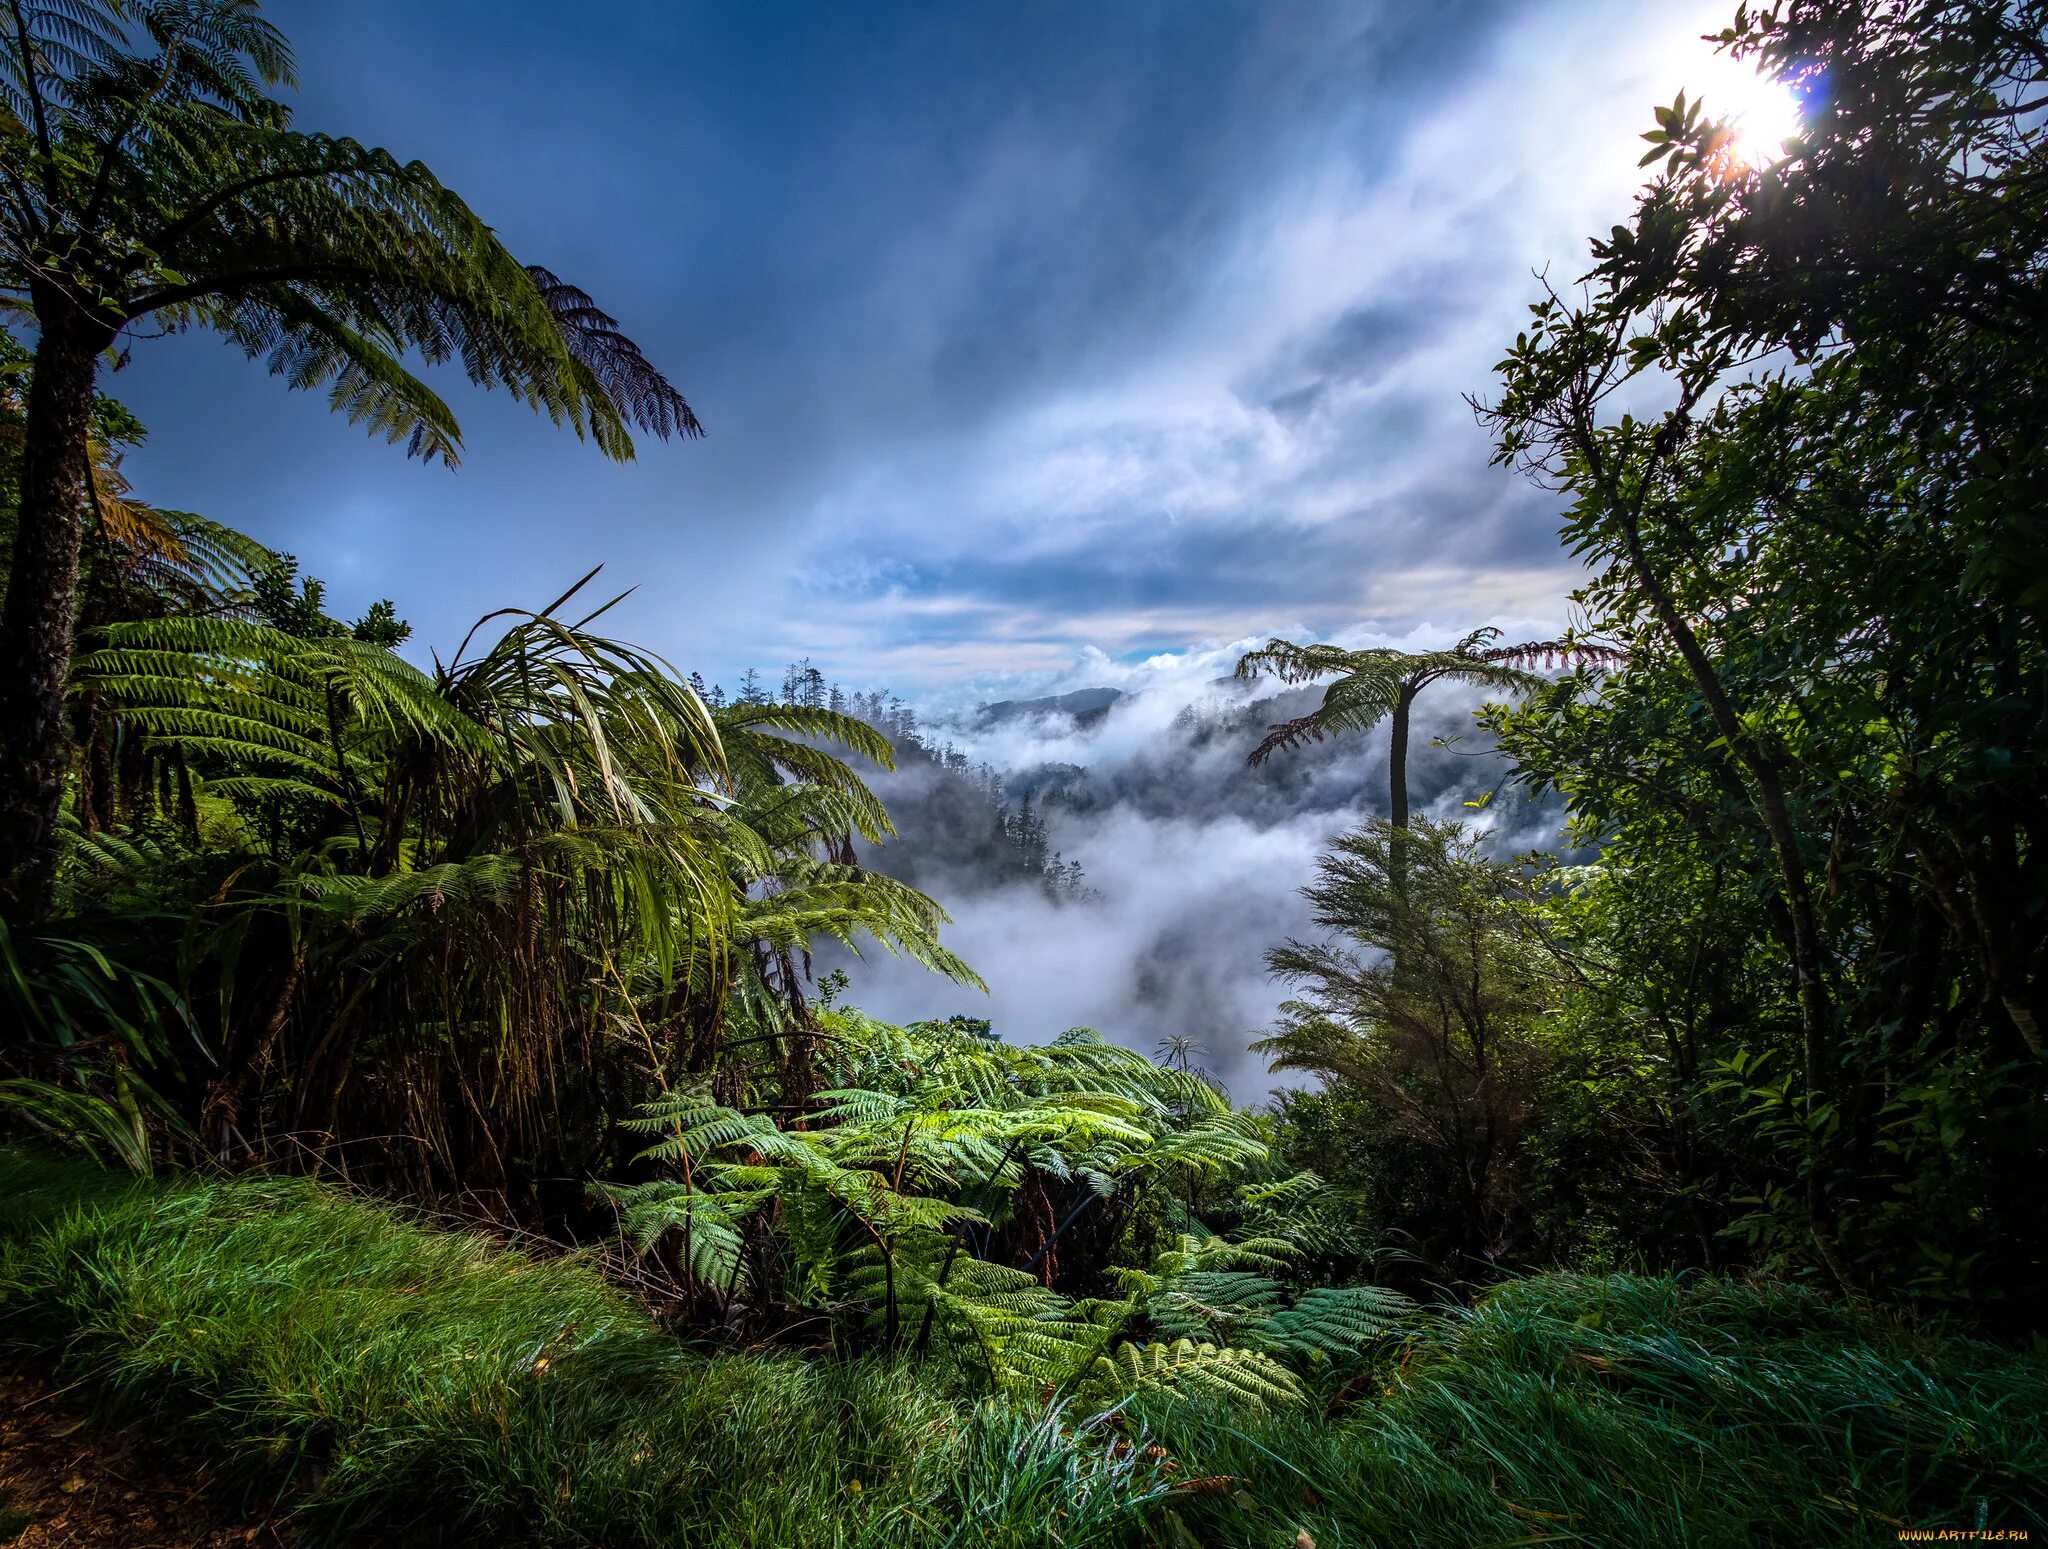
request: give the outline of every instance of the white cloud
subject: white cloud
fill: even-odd
[[[1508,500],[1541,508],[1504,473],[1486,473],[1487,445],[1459,394],[1487,388],[1492,364],[1521,321],[1537,268],[1575,274],[1587,234],[1623,216],[1638,178],[1636,137],[1653,104],[1699,76],[1731,77],[1698,36],[1723,20],[1720,6],[1579,4],[1523,8],[1498,32],[1478,62],[1389,129],[1374,97],[1294,125],[1269,186],[1237,207],[1209,246],[1185,255],[1176,304],[1141,338],[1119,330],[1115,348],[1080,354],[1055,382],[944,439],[876,449],[815,511],[818,534],[915,559],[918,576],[884,606],[835,623],[849,655],[933,690],[940,675],[1004,652],[929,649],[933,639],[1006,641],[1041,670],[1050,644],[1096,643],[1119,655],[1150,640],[1265,632],[1290,613],[1411,621],[1446,595],[1471,612],[1555,613],[1579,572]],[[1093,159],[1060,153],[1058,125],[1040,121],[995,137],[969,203],[945,228],[968,254],[1034,197],[1055,217],[1100,170]],[[1318,360],[1319,339],[1374,308],[1402,333],[1353,362]],[[1269,567],[1253,578],[1206,573],[1222,541],[1250,525],[1266,539]],[[1116,581],[1132,567],[1174,591],[1173,601],[1141,598]],[[957,284],[964,263],[904,285]],[[1308,395],[1288,413],[1272,405],[1290,392]],[[1305,545],[1292,572],[1285,561],[1291,541]]]
[[[1126,663],[1086,649],[1039,690],[1116,685],[1131,695],[1086,727],[1056,715],[986,722],[959,708],[935,732],[973,759],[1013,774],[1058,764],[1086,768],[1088,807],[1046,806],[1051,845],[1084,865],[1099,902],[1062,905],[1026,885],[991,886],[969,866],[919,876],[956,918],[945,939],[983,974],[991,993],[960,990],[914,966],[878,957],[854,968],[851,998],[873,1014],[904,1020],[953,1014],[987,1016],[1012,1041],[1041,1041],[1078,1024],[1145,1051],[1170,1034],[1191,1036],[1240,1099],[1257,1099],[1276,1084],[1246,1045],[1268,1028],[1285,990],[1265,973],[1264,953],[1287,937],[1316,933],[1300,890],[1328,838],[1385,810],[1386,734],[1339,737],[1255,773],[1244,768],[1251,734],[1192,737],[1180,717],[1190,707],[1216,712],[1274,690],[1216,683],[1229,673],[1248,640],[1205,644]],[[1442,684],[1418,704],[1410,769],[1421,809],[1432,816],[1511,826],[1515,849],[1555,841],[1555,815],[1510,802],[1476,814],[1461,805],[1497,781],[1502,768],[1472,733],[1478,692]],[[1449,644],[1470,626],[1425,623],[1400,634],[1360,626],[1339,637],[1345,646],[1423,649]],[[1516,635],[1549,635],[1555,623],[1503,619]],[[1460,739],[1458,754],[1431,748],[1438,737]]]

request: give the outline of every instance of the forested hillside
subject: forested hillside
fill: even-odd
[[[147,429],[117,395],[127,354],[165,332],[211,332],[410,457],[453,463],[463,431],[434,382],[453,364],[615,460],[704,431],[685,396],[590,294],[521,257],[423,163],[293,123],[291,48],[251,0],[51,0],[0,17],[0,544],[0,1369],[31,1415],[69,1395],[91,1415],[0,1430],[0,1543],[159,1542],[118,1501],[116,1452],[196,1459],[205,1530],[300,1543],[1259,1546],[1839,1542],[2048,1531],[2048,1126],[2044,492],[2048,492],[2048,7],[1979,0],[1740,7],[1717,46],[1801,95],[1800,132],[1760,146],[1686,97],[1654,111],[1641,194],[1575,282],[1544,276],[1475,411],[1500,463],[1547,491],[1585,576],[1566,631],[1372,643],[1272,638],[1167,716],[1141,692],[994,703],[945,727],[882,690],[845,691],[808,659],[727,690],[616,634],[624,586],[597,564],[446,639],[415,639],[403,575],[354,619],[296,559],[206,515],[162,508],[126,471]],[[1017,1026],[954,1008],[997,972],[1055,983],[1081,967],[1023,935],[994,963],[960,951],[947,894],[1009,890],[1106,936],[1097,857],[1061,849],[1062,823],[1172,812],[1157,874],[1271,863],[1244,835],[1313,828],[1298,932],[1268,940],[1248,889],[1164,933],[1136,993],[1170,1011],[1218,994],[1215,941],[1253,952],[1288,997],[1251,1049],[1285,1087],[1251,1104],[1195,1025]],[[862,976],[908,962],[930,1007],[882,1016]],[[1047,755],[1079,738],[1126,739],[1113,766]]]
[[[888,805],[892,830],[867,852],[870,865],[902,881],[926,888],[943,885],[954,894],[1023,886],[1056,903],[1089,898],[1082,863],[1053,848],[1042,812],[1034,811],[1032,787],[957,746],[945,725],[921,723],[917,709],[885,689],[847,691],[807,659],[786,667],[778,701],[853,716],[886,737],[891,757],[880,761],[856,757],[855,764]],[[749,669],[731,697],[740,703],[768,704],[772,699],[760,675]],[[692,675],[692,685],[709,706],[720,709],[729,701],[725,687]]]

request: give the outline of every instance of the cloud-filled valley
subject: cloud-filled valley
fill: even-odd
[[[876,950],[850,969],[853,1001],[884,1018],[986,1016],[1004,1036],[1032,1042],[1081,1024],[1148,1052],[1168,1035],[1193,1038],[1207,1067],[1243,1099],[1257,1098],[1272,1084],[1261,1058],[1246,1051],[1286,993],[1265,971],[1266,949],[1316,930],[1299,891],[1330,836],[1387,811],[1386,731],[1337,737],[1248,768],[1245,757],[1269,722],[1303,713],[1321,692],[1230,681],[1240,644],[1159,656],[1120,673],[1099,659],[1078,665],[1126,692],[1104,712],[1019,714],[993,721],[966,708],[923,725],[924,741],[996,770],[1013,810],[1028,796],[1045,822],[1049,846],[1084,868],[1088,894],[1071,900],[995,866],[977,831],[984,809],[937,796],[946,773],[916,757],[875,780],[904,835],[863,858],[935,894],[955,919],[945,938],[988,981],[989,994],[959,987]],[[1472,719],[1479,692],[1440,684],[1417,701],[1409,777],[1418,813],[1475,818],[1462,804],[1496,788],[1504,770]],[[1497,826],[1502,849],[1553,845],[1558,834],[1555,810],[1508,793],[1478,819]],[[1397,641],[1358,631],[1346,645],[1444,646],[1462,632],[1425,629]]]

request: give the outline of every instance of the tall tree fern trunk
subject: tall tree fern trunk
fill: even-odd
[[[1406,830],[1411,822],[1406,767],[1410,733],[1410,714],[1416,691],[1413,686],[1404,685],[1391,712],[1389,767],[1390,823],[1395,830]]]
[[[1402,685],[1391,712],[1389,762],[1390,825],[1388,859],[1388,875],[1405,934],[1407,930],[1407,843],[1410,824],[1407,765],[1412,705],[1421,685],[1411,679]],[[1397,973],[1401,962],[1401,938],[1397,936],[1390,951]]]
[[[1389,857],[1390,877],[1397,894],[1405,894],[1406,859],[1405,842],[1410,822],[1407,770],[1411,709],[1419,686],[1411,682],[1402,686],[1390,716],[1389,778],[1391,841]]]
[[[4,611],[0,611],[0,893],[16,911],[37,914],[45,907],[69,743],[65,713],[65,691],[77,618],[77,593],[86,504],[87,446],[98,354],[112,341],[112,330],[80,313],[70,301],[39,289],[36,298],[40,331],[27,407],[17,533]]]

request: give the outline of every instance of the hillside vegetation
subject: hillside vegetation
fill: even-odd
[[[1247,783],[1337,737],[1387,737],[1386,818],[1331,837],[1303,887],[1317,930],[1268,952],[1291,997],[1253,1047],[1305,1084],[1256,1110],[1234,1103],[1186,1036],[1142,1054],[1107,1031],[874,1019],[855,1008],[860,954],[893,953],[971,988],[942,900],[867,863],[896,827],[869,780],[904,754],[995,867],[1082,909],[1089,891],[1035,806],[949,750],[922,747],[897,701],[836,691],[809,663],[729,697],[610,629],[597,569],[426,649],[390,600],[343,620],[295,560],[201,515],[156,508],[121,470],[144,427],[103,389],[134,339],[208,329],[408,454],[452,463],[461,426],[426,377],[453,362],[612,456],[703,429],[683,395],[586,292],[515,255],[422,163],[291,123],[291,49],[251,0],[51,0],[0,19],[0,945],[0,1342],[21,1373],[61,1376],[287,1505],[309,1539],[674,1545],[1876,1543],[1926,1529],[2044,1530],[2048,941],[2048,118],[2048,6],[1992,0],[1739,7],[1720,46],[1807,96],[1800,134],[1761,149],[1681,96],[1646,135],[1651,180],[1572,287],[1544,282],[1479,411],[1501,462],[1550,489],[1588,578],[1555,639],[1476,629],[1423,652],[1270,640],[1238,672],[1282,681],[1281,723],[1241,733]],[[1418,811],[1407,784],[1414,706],[1444,681],[1479,688],[1505,781]],[[1509,855],[1488,809],[1520,792],[1564,811],[1554,850]]]

